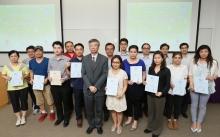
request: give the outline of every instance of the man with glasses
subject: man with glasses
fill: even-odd
[[[146,76],[148,73],[149,67],[151,66],[153,58],[150,54],[150,48],[151,48],[150,44],[146,43],[144,43],[141,48],[142,48],[143,55],[141,59],[144,61],[146,68]],[[144,98],[143,96],[144,104],[143,111],[146,116],[148,116],[148,109],[147,96],[147,92],[144,92]],[[142,113],[139,115],[142,116]]]
[[[122,38],[121,40],[120,38],[120,52],[116,55],[120,55],[122,59],[122,61],[129,58],[129,53],[127,51],[128,44],[128,40],[126,38]]]

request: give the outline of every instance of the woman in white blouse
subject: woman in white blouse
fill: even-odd
[[[171,87],[167,95],[167,100],[166,98],[167,105],[166,103],[167,118],[168,120],[167,125],[169,129],[173,129],[178,130],[179,128],[177,120],[179,116],[181,110],[181,106],[184,96],[186,93],[185,88],[180,92],[174,92],[175,84],[177,81],[178,79],[178,82],[183,82],[181,83],[186,84],[186,82],[188,75],[188,69],[186,65],[182,65],[181,62],[182,58],[182,54],[179,52],[175,52],[172,57],[173,61],[173,63],[172,64],[167,66],[170,70],[171,74],[171,78],[170,87]],[[171,116],[174,105],[174,119],[172,123]]]
[[[211,93],[212,95],[215,91],[215,84],[214,80],[218,77],[218,65],[217,61],[213,59],[211,51],[208,45],[201,45],[196,52],[193,60],[192,61],[190,65],[189,75],[190,87],[191,105],[191,109],[192,121],[193,123],[191,127],[192,132],[196,132],[200,133],[202,131],[201,126],[201,124],[205,115],[206,111],[206,106],[210,96]],[[198,77],[208,80],[208,88],[206,89],[202,88],[208,93],[201,93],[201,91],[200,90],[195,88],[195,84],[194,82],[195,78],[199,78]],[[197,109],[199,105],[198,118],[197,115]]]

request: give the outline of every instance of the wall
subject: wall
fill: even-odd
[[[114,43],[116,47],[115,54],[118,50],[118,0],[91,0],[93,1],[85,0],[72,0],[74,1],[67,0],[63,0],[63,23],[64,41],[70,40],[76,43],[80,42],[87,46],[88,40],[92,38],[102,39],[100,49],[100,53],[105,54],[104,45],[105,43],[110,42]],[[220,62],[220,56],[218,56],[219,47],[220,43],[220,25],[219,27],[220,21],[220,0],[202,0],[201,6],[200,23],[200,28],[213,28],[211,46],[213,53],[214,57]],[[0,53],[0,59],[8,60],[7,54]],[[44,55],[47,57],[52,57],[54,54],[48,53]],[[25,54],[21,54],[21,60],[28,56]],[[90,53],[86,47],[85,54]],[[0,61],[0,65],[2,65],[2,61]],[[0,66],[0,70],[3,68]]]

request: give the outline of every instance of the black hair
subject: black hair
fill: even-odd
[[[210,67],[211,68],[213,64],[213,58],[211,50],[209,46],[207,45],[201,45],[197,50],[194,56],[194,64],[197,64],[199,59],[200,59],[200,55],[199,52],[204,49],[207,49],[209,53],[208,54],[207,58],[206,59],[207,64],[207,68]]]
[[[66,41],[65,44],[65,48],[67,43],[72,43],[70,44],[74,45],[72,41]]]
[[[74,45],[74,49],[75,48],[78,46],[81,46],[84,50],[84,48],[83,44],[79,43],[78,43]]]
[[[54,47],[54,45],[57,45],[61,46],[62,50],[63,48],[64,47],[62,42],[58,41],[54,41],[52,45],[53,49]]]
[[[144,45],[147,45],[151,48],[150,44],[146,43],[144,43],[141,47],[143,50]]]
[[[18,57],[20,57],[19,53],[15,50],[11,50],[8,54],[8,58],[9,57],[13,54],[16,53]]]
[[[115,47],[113,43],[107,43],[105,46],[105,50],[107,46],[112,45],[115,50]]]
[[[154,63],[154,59],[155,55],[159,54],[162,58],[163,60],[161,63],[160,69],[164,69],[166,66],[166,58],[165,60],[164,56],[162,52],[158,50],[159,51],[156,51],[153,55],[153,60],[151,65],[149,69],[150,69],[154,70],[156,66],[155,61]]]
[[[181,49],[182,46],[186,45],[188,49],[189,47],[190,46],[186,43],[181,43],[179,47]]]
[[[29,49],[33,49],[34,51],[35,47],[32,45],[28,46],[26,49],[26,53]]]
[[[169,45],[167,43],[163,43],[160,47],[160,51],[163,47],[167,46],[169,51],[170,46],[169,48]]]
[[[120,63],[120,68],[122,68],[123,62],[122,64],[122,59],[120,55],[114,55],[111,60],[111,66],[113,69],[112,63],[115,58],[119,59]]]
[[[173,58],[177,55],[181,55],[180,56],[182,59],[182,55],[181,52],[175,52],[172,54],[172,58]]]
[[[138,46],[136,45],[133,45],[129,46],[129,51],[134,48],[134,50],[135,48],[138,53]]]
[[[128,45],[128,40],[126,38],[122,38],[121,40],[120,38],[120,43],[123,41],[127,43]]]

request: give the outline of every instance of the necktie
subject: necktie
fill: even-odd
[[[92,57],[93,68],[95,65],[95,57]]]

